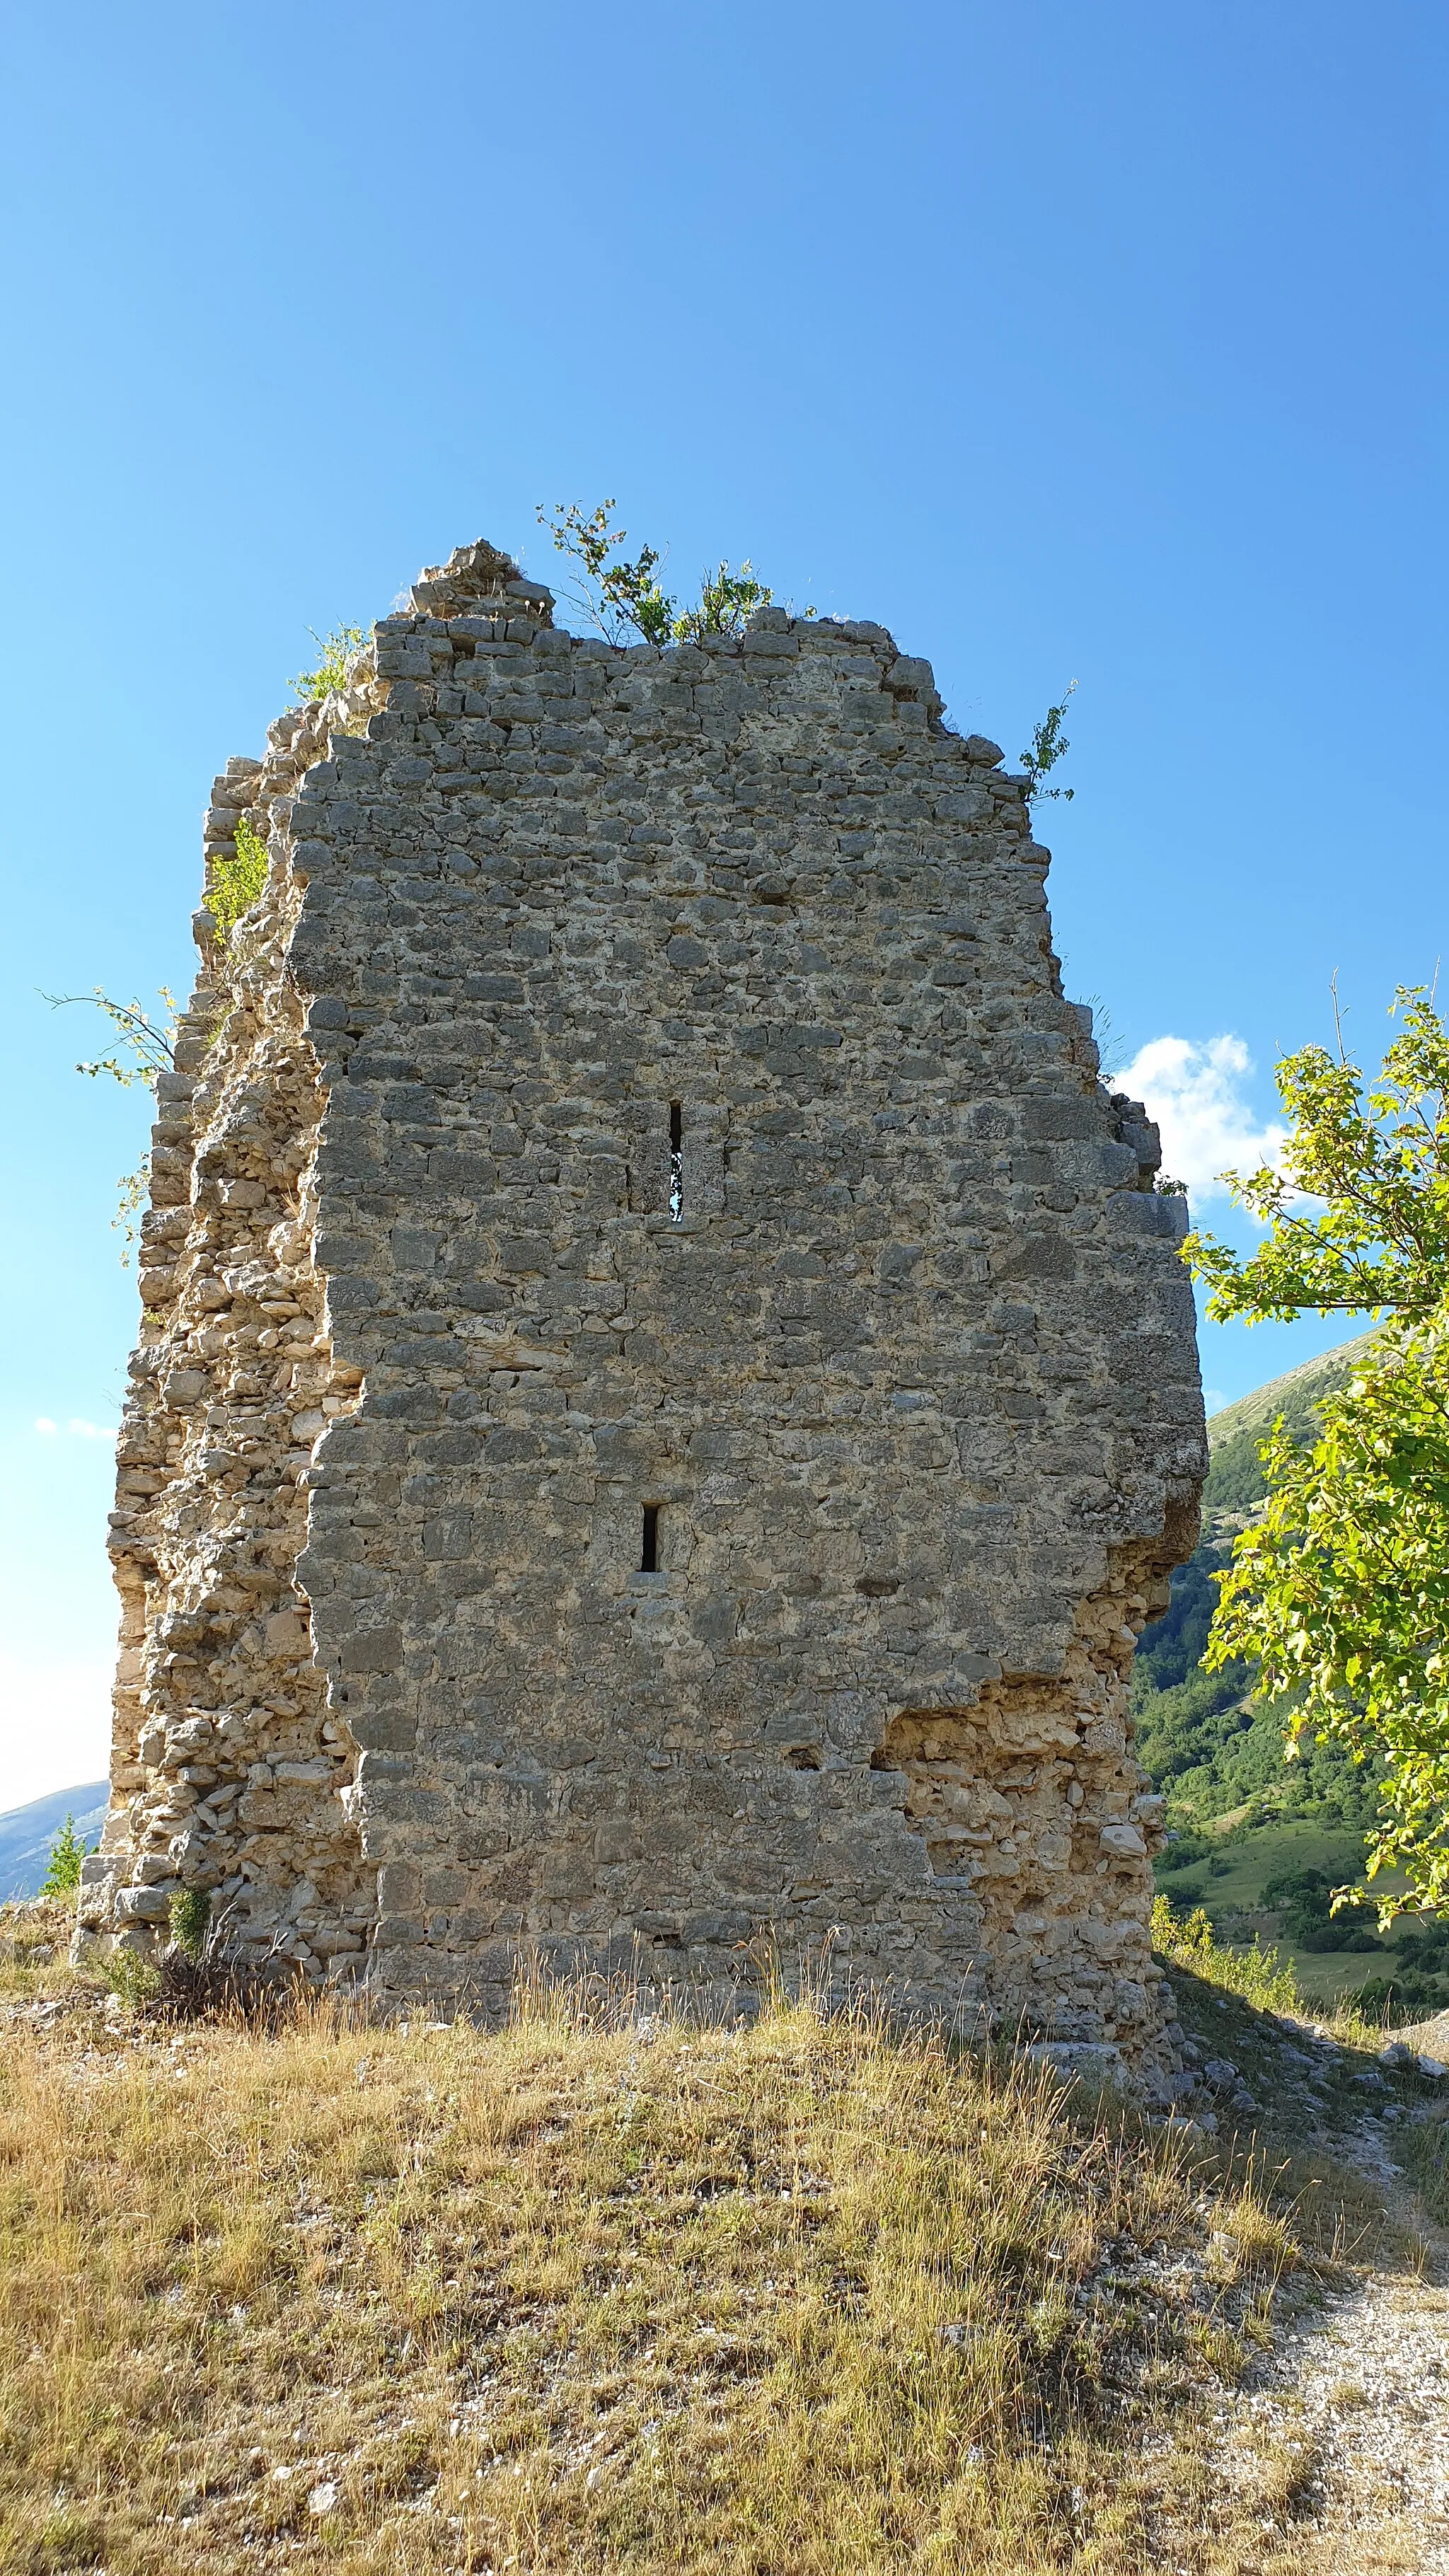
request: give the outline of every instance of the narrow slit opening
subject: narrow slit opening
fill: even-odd
[[[670,1191],[669,1198],[671,1218],[676,1223],[680,1221],[683,1213],[682,1103],[675,1101],[670,1104]]]
[[[658,1538],[660,1506],[645,1504],[642,1510],[642,1537],[640,1571],[648,1573],[658,1572]]]

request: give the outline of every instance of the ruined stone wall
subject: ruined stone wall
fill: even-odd
[[[205,975],[163,1106],[115,1537],[128,1616],[111,1826],[82,1901],[94,1936],[144,1938],[182,1882],[211,1886],[236,1944],[363,1974],[382,1996],[428,1988],[498,2005],[519,1946],[731,1988],[762,1926],[908,1998],[1151,2057],[1159,2021],[1146,1929],[1155,1802],[1131,1759],[1125,1692],[1133,1640],[1192,1541],[1205,1449],[1180,1201],[1155,1192],[1156,1140],[1139,1107],[1102,1089],[1085,1015],[1062,998],[1025,794],[991,744],[944,730],[930,670],[877,627],[760,613],[742,639],[624,651],[552,627],[547,596],[482,547],[417,585],[410,613],[383,621],[348,698],[273,728],[266,765],[230,764],[211,817],[216,847],[244,809],[272,839],[268,893]]]

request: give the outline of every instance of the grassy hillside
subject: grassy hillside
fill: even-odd
[[[1170,1610],[1141,1637],[1132,1687],[1139,1756],[1167,1797],[1176,1840],[1164,1855],[1157,1877],[1177,1909],[1200,1902],[1225,1940],[1275,1942],[1293,1964],[1303,1995],[1317,2004],[1361,1994],[1365,2009],[1401,2020],[1449,2005],[1449,1938],[1407,1923],[1384,1943],[1376,1938],[1373,1914],[1329,1918],[1327,1891],[1362,1878],[1363,1836],[1377,1809],[1374,1776],[1339,1747],[1305,1742],[1293,1760],[1284,1759],[1288,1703],[1258,1705],[1250,1700],[1252,1673],[1245,1664],[1208,1675],[1200,1662],[1218,1592],[1212,1573],[1227,1563],[1232,1537],[1266,1492],[1257,1447],[1279,1412],[1299,1441],[1315,1437],[1317,1403],[1351,1374],[1368,1336],[1359,1336],[1223,1410],[1208,1426],[1211,1466],[1205,1491],[1203,1539],[1191,1560],[1174,1575]]]
[[[1224,1409],[1209,1422],[1210,1473],[1204,1496],[1204,1516],[1246,1509],[1263,1497],[1264,1487],[1257,1446],[1281,1413],[1292,1436],[1300,1443],[1317,1436],[1317,1405],[1346,1381],[1373,1333],[1365,1333],[1285,1374]]]
[[[525,1992],[505,2032],[429,2022],[366,2028],[313,2001],[272,2033],[119,2012],[67,1971],[11,1968],[1,2080],[0,2568],[10,2576],[213,2576],[282,2568],[346,2576],[690,2576],[1138,2576],[1149,2565],[1201,2576],[1294,2568],[1314,2457],[1291,2420],[1243,2418],[1230,2481],[1211,2472],[1227,2404],[1283,2304],[1311,2291],[1320,2245],[1364,2228],[1350,2178],[1321,2159],[1290,2167],[1294,2137],[1249,2156],[1065,2092],[1047,2070],[783,2003],[750,2029],[641,2016],[636,1999]],[[1228,2049],[1272,2101],[1299,2058],[1271,2018],[1203,1990],[1201,2056]],[[1331,2081],[1351,2104],[1357,2078],[1340,2050]]]

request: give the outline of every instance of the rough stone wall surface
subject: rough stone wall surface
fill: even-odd
[[[1132,1760],[1125,1694],[1135,1636],[1193,1541],[1205,1450],[1181,1199],[1156,1191],[1157,1139],[1140,1108],[1100,1085],[1087,1014],[1063,999],[1025,791],[991,743],[945,729],[930,670],[876,626],[758,613],[745,634],[656,653],[565,634],[506,557],[477,546],[423,579],[353,667],[348,692],[273,726],[264,763],[229,762],[207,823],[214,858],[247,812],[272,852],[266,892],[223,950],[198,915],[204,969],[161,1100],[113,1540],[124,1604],[111,1820],[82,1892],[82,1941],[153,1941],[180,1886],[203,1885],[233,1947],[365,1980],[383,1998],[426,1990],[499,2005],[520,1949],[728,1992],[748,1985],[761,1936],[910,2001],[1161,2064],[1163,2010],[1146,1935],[1158,1802]]]

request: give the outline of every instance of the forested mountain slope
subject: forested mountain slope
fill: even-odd
[[[1199,1664],[1218,1593],[1211,1576],[1226,1563],[1233,1537],[1266,1493],[1257,1447],[1280,1412],[1298,1441],[1317,1436],[1316,1405],[1350,1376],[1368,1336],[1363,1335],[1281,1377],[1222,1411],[1208,1425],[1211,1466],[1203,1500],[1203,1539],[1191,1559],[1173,1575],[1171,1607],[1139,1641],[1133,1686],[1139,1757],[1169,1798],[1174,1819],[1181,1826],[1201,1824],[1250,1802],[1361,1829],[1375,1809],[1371,1775],[1337,1747],[1304,1743],[1296,1760],[1285,1763],[1283,1708],[1244,1706],[1253,1678],[1244,1664],[1210,1675]]]

